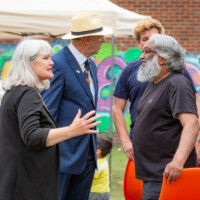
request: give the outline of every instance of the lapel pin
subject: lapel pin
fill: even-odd
[[[80,71],[78,70],[75,72],[80,73]]]

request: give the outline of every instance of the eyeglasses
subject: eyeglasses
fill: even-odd
[[[147,55],[145,54],[154,53],[158,53],[156,51],[152,50],[142,50],[142,54]]]

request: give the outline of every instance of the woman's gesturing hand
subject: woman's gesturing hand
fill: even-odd
[[[49,132],[46,142],[46,146],[48,147],[54,145],[63,141],[69,139],[73,137],[82,135],[87,134],[96,134],[100,131],[97,130],[94,130],[90,129],[101,123],[101,121],[94,122],[101,116],[92,116],[95,114],[95,110],[91,111],[86,114],[81,118],[81,111],[79,108],[78,112],[71,125],[59,128],[51,129]]]
[[[77,114],[72,123],[70,126],[70,128],[72,132],[73,135],[76,136],[86,134],[96,134],[100,131],[96,130],[95,130],[90,129],[96,126],[102,122],[100,121],[94,122],[101,116],[92,116],[95,114],[95,110],[91,111],[86,114],[81,118],[81,110],[79,109]]]

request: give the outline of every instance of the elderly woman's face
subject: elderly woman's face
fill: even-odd
[[[49,53],[41,52],[35,60],[30,63],[34,73],[35,73],[39,80],[39,81],[43,81],[44,80],[53,78],[53,74],[52,67],[54,63],[53,62],[51,59],[51,53]]]

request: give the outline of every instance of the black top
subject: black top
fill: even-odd
[[[57,145],[47,148],[46,145],[46,140],[49,130],[56,127],[55,123],[43,105],[42,101],[35,89],[27,86],[18,86],[12,88],[10,91],[6,92],[3,98],[0,111],[0,180],[0,200],[54,200],[58,199],[58,182],[59,160],[59,150]]]
[[[135,161],[136,177],[145,181],[162,181],[163,174],[165,167],[172,159],[178,146],[182,131],[182,126],[177,117],[177,113],[193,113],[197,116],[197,111],[195,97],[195,91],[191,84],[182,74],[177,73],[173,73],[155,85],[152,81],[149,83],[138,104],[138,116],[135,123],[133,131],[133,141]],[[193,150],[188,159],[184,167],[195,167],[196,163],[196,152]]]

